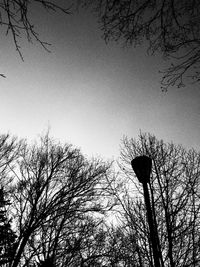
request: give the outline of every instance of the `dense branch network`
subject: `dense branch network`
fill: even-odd
[[[143,0],[139,1],[131,0],[124,1],[120,0],[113,0],[109,1],[105,0],[87,1],[79,1],[89,6],[92,5],[96,13],[98,13],[104,34],[104,39],[108,41],[112,40],[117,41],[121,41],[127,45],[132,45],[136,46],[142,44],[140,43],[146,40],[148,42],[149,46],[148,52],[153,53],[157,51],[161,52],[165,57],[173,60],[173,64],[162,72],[163,76],[162,81],[162,88],[166,89],[170,86],[176,85],[180,87],[184,85],[183,77],[190,77],[195,81],[199,81],[200,77],[199,65],[200,61],[200,50],[199,46],[200,42],[200,1],[189,1],[185,0],[181,1],[177,0]]]
[[[154,266],[151,242],[143,191],[139,182],[134,174],[130,163],[132,159],[140,155],[146,155],[152,159],[152,170],[148,187],[153,216],[159,239],[158,245],[164,266],[175,267],[189,266],[200,266],[200,239],[199,235],[200,225],[200,153],[192,149],[186,150],[181,146],[159,140],[154,136],[146,133],[141,133],[137,139],[124,137],[122,141],[119,163],[120,170],[117,175],[112,168],[112,164],[96,158],[89,160],[77,149],[69,144],[62,144],[51,139],[47,134],[40,141],[30,145],[24,140],[19,140],[8,135],[0,135],[0,265],[7,267],[46,267],[63,267],[88,266],[92,267],[135,266],[141,266],[145,267]]]

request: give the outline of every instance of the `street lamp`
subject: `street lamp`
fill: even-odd
[[[162,265],[162,258],[158,242],[159,242],[158,237],[157,229],[153,215],[151,207],[149,193],[147,183],[151,182],[150,181],[150,176],[152,165],[152,159],[144,155],[135,158],[131,161],[131,165],[139,181],[143,185],[144,197],[147,213],[148,222],[149,226],[151,243],[153,252],[154,263],[155,267],[161,267]]]
[[[140,183],[149,183],[150,181],[150,175],[152,166],[152,162],[151,158],[150,158],[146,156],[139,156],[132,160],[131,163],[133,169]]]

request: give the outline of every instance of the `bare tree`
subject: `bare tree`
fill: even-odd
[[[12,229],[12,218],[10,215],[9,208],[10,204],[9,197],[9,191],[10,185],[13,179],[12,175],[10,175],[10,170],[14,168],[16,160],[19,156],[19,152],[21,141],[18,142],[16,138],[12,137],[8,134],[1,134],[0,137],[0,266],[9,266],[10,261],[12,261],[13,257],[13,252],[15,249],[15,234]]]
[[[70,10],[72,6],[72,4],[62,2],[64,3],[60,4],[53,0],[48,1],[44,0],[31,0],[33,1],[25,0],[3,0],[0,4],[0,24],[2,28],[6,30],[6,35],[12,34],[11,35],[15,48],[23,61],[23,57],[20,45],[20,37],[24,37],[30,42],[37,41],[45,50],[49,51],[49,43],[42,40],[39,34],[35,29],[35,25],[33,24],[31,14],[31,10],[37,10],[38,8],[42,8],[49,12],[54,12],[59,11],[65,14],[70,14]],[[5,74],[0,74],[0,76],[5,78]]]
[[[68,15],[71,6],[65,4],[61,5],[56,3],[52,0],[49,1],[41,0],[26,1],[22,0],[13,0],[9,1],[2,1],[0,8],[1,12],[0,23],[2,27],[6,27],[7,33],[11,33],[17,52],[19,53],[22,59],[23,59],[20,47],[19,42],[21,35],[25,35],[30,43],[33,40],[35,40],[41,44],[44,48],[48,50],[48,43],[41,40],[38,34],[35,30],[34,26],[31,20],[30,10],[33,8],[37,9],[41,7],[49,11],[60,11]]]
[[[107,175],[109,175],[110,163],[105,163],[98,159],[93,159],[91,162],[85,159],[78,149],[73,148],[71,145],[63,145],[53,142],[48,136],[41,138],[41,145],[28,146],[25,142],[21,149],[20,158],[17,162],[15,171],[13,171],[15,178],[12,187],[11,197],[12,201],[12,212],[14,219],[15,228],[18,237],[15,255],[11,265],[12,267],[23,266],[27,266],[33,262],[51,259],[55,263],[60,260],[58,256],[62,250],[70,249],[70,243],[68,247],[66,238],[67,232],[70,238],[70,230],[81,229],[81,222],[84,222],[86,214],[101,213],[105,212],[109,206],[103,197],[106,184],[104,182]],[[74,241],[71,249],[75,251],[78,243]],[[79,228],[76,223],[79,223]]]
[[[200,77],[199,65],[200,61],[200,51],[199,47],[200,39],[200,22],[199,17],[200,9],[200,5],[199,1],[189,1],[185,0],[181,1],[175,0],[149,0],[134,1],[132,0],[125,1],[119,0],[113,0],[109,1],[105,0],[98,0],[94,1],[84,0],[77,0],[84,5],[93,7],[94,11],[98,14],[104,35],[104,39],[107,41],[112,40],[116,41],[120,40],[127,45],[132,45],[136,46],[141,44],[144,40],[148,42],[149,45],[148,52],[152,54],[158,51],[167,59],[172,59],[172,63],[166,70],[162,71],[163,75],[162,84],[162,89],[165,90],[170,86],[176,85],[180,87],[184,85],[184,78],[189,77],[195,82],[199,81]]]
[[[12,169],[15,164],[16,159],[19,157],[19,152],[21,144],[21,141],[18,142],[17,139],[18,138],[12,137],[8,134],[1,134],[0,137],[0,171],[1,175],[0,178],[0,182],[1,186],[4,186],[6,190],[8,189],[7,185],[11,182],[12,178],[9,174],[10,170]]]
[[[13,256],[13,252],[15,249],[15,235],[11,228],[11,219],[8,219],[8,215],[7,208],[10,203],[5,197],[4,189],[2,186],[0,189],[0,266],[4,267],[8,266],[9,262],[12,260]]]
[[[159,240],[164,266],[176,267],[183,266],[197,266],[200,264],[199,249],[199,235],[200,219],[198,215],[200,208],[199,194],[200,186],[199,180],[200,170],[200,154],[192,149],[187,151],[181,146],[177,146],[172,143],[166,144],[162,141],[157,140],[153,135],[140,133],[139,140],[124,138],[122,144],[120,166],[126,176],[131,183],[134,189],[138,191],[137,196],[132,193],[130,189],[126,189],[126,194],[121,199],[123,210],[123,217],[134,235],[137,242],[137,246],[142,256],[142,262],[143,266],[152,266],[152,252],[149,237],[149,233],[143,197],[143,193],[140,185],[131,168],[130,162],[135,157],[141,155],[146,155],[152,158],[153,164],[149,190],[150,191],[152,208],[157,225]]]

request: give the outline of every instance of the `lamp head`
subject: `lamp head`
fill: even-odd
[[[149,183],[150,181],[150,176],[152,165],[152,161],[150,157],[143,155],[144,156],[139,156],[135,158],[131,161],[131,165],[140,183]]]

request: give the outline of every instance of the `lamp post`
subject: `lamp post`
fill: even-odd
[[[155,267],[161,267],[162,265],[161,261],[162,263],[161,255],[158,243],[158,235],[156,226],[151,207],[149,193],[147,183],[151,182],[150,181],[150,176],[152,165],[152,159],[146,156],[140,156],[138,157],[137,157],[131,161],[131,165],[140,183],[142,183],[143,187],[144,197],[147,214],[148,223],[150,232],[150,238],[153,252],[153,256],[154,262]]]

